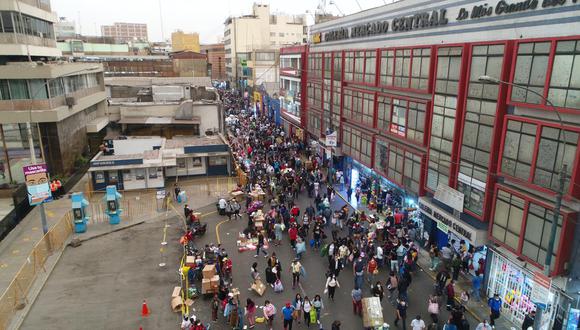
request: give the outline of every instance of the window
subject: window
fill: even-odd
[[[322,77],[322,53],[310,53],[308,56],[308,63],[309,77],[313,79],[321,79]]]
[[[307,126],[309,131],[316,136],[319,137],[321,136],[321,114],[317,112],[312,111],[308,111],[308,126]]]
[[[382,50],[381,52],[380,73],[380,78],[379,80],[381,85],[386,86],[392,86],[393,81],[394,59],[394,50]]]
[[[349,155],[355,159],[369,166],[371,165],[372,155],[372,135],[364,133],[357,129],[347,125],[343,125],[342,132],[342,149],[345,154]]]
[[[516,251],[518,250],[519,242],[519,236],[521,233],[524,213],[525,203],[524,199],[518,197],[510,193],[500,189],[497,193],[495,205],[495,213],[492,226],[492,237]]]
[[[343,111],[343,116],[350,120],[372,127],[374,123],[374,94],[350,89],[345,89],[345,94],[349,95],[348,99],[349,103],[346,103],[347,99],[345,97],[345,101]],[[352,103],[349,102],[352,100]]]
[[[551,231],[551,227],[554,214],[551,210],[537,204],[530,202],[528,208],[528,212],[526,220],[526,225],[522,249],[521,253],[532,260],[539,264],[543,264],[545,260]],[[557,248],[560,240],[560,236],[562,228],[563,217],[560,215],[558,219],[554,249],[551,268],[555,266]]]
[[[411,49],[400,49],[395,51],[394,81],[394,86],[399,87],[408,87],[409,83],[410,70],[411,56]]]
[[[534,42],[530,43],[520,43],[518,46],[515,72],[514,77],[514,83],[523,85],[530,89],[535,91],[542,95],[545,82],[549,58],[550,46],[550,42]],[[515,101],[534,104],[540,104],[542,100],[539,96],[524,89],[515,87],[512,90],[511,100]]]
[[[285,35],[285,33],[279,33],[279,37],[284,37]]]
[[[504,45],[481,45],[472,47],[471,69],[469,81],[463,137],[461,149],[457,189],[464,194],[464,208],[480,216],[483,216],[483,204],[486,191],[486,184],[488,173],[490,155],[499,88],[498,85],[481,83],[478,78],[483,75],[488,75],[494,77],[499,77],[503,61]]]
[[[422,157],[406,150],[398,145],[377,139],[376,145],[375,160],[375,169],[384,175],[390,180],[396,183],[403,188],[408,190],[418,195],[420,187],[421,169]]]
[[[209,157],[209,166],[222,166],[227,165],[227,157],[220,156],[222,157]]]
[[[553,65],[548,94],[548,98],[555,106],[569,108],[580,109],[580,40],[569,40],[565,41],[557,41]]]
[[[332,55],[329,53],[324,56],[324,79],[329,79],[331,78],[332,68],[332,63],[331,65],[332,59]]]
[[[333,55],[333,79],[336,80],[341,80],[342,78],[342,52],[334,52]]]
[[[457,105],[457,98],[462,51],[462,47],[445,47],[438,49],[437,77],[436,81],[432,122],[428,168],[427,181],[427,187],[433,191],[435,191],[440,183],[448,185],[450,172],[452,148],[454,140],[454,130]]]
[[[567,165],[567,176],[572,175],[574,161],[578,144],[579,134],[575,132],[565,131],[554,127],[542,126],[535,169],[533,183],[556,192],[559,188],[559,174],[562,168],[562,159]],[[568,191],[570,181],[566,180],[564,191]]]
[[[323,129],[326,131],[330,126],[331,128],[331,85],[330,80],[325,79],[324,81],[323,88]]]
[[[341,81],[332,80],[332,85],[333,83],[332,90],[333,97],[332,102],[332,129],[337,131],[340,126],[341,118],[341,91],[342,93]]]
[[[21,15],[16,12],[2,11],[0,14],[1,21],[0,28],[0,32],[9,33],[13,33],[13,32],[50,39],[54,38],[53,26],[52,23],[30,16],[23,14]]]
[[[505,174],[556,192],[558,188],[559,173],[562,168],[562,160],[567,166],[567,174],[571,175],[574,168],[578,145],[580,134],[576,131],[567,130],[563,131],[558,127],[554,127],[543,124],[530,123],[509,119],[504,139],[504,149],[501,160],[501,172]],[[565,191],[569,191],[570,187],[569,179],[565,186]],[[532,156],[537,153],[535,164]]]
[[[9,80],[11,96],[11,99],[30,99],[29,94],[27,82],[26,80],[18,79],[19,80],[13,79],[15,80]]]
[[[309,108],[313,108],[320,109],[322,105],[322,101],[321,97],[322,93],[322,89],[321,84],[317,83],[308,82],[307,87],[307,103]]]
[[[351,77],[351,81],[375,85],[376,69],[376,51],[358,51],[354,53],[354,72]],[[349,61],[349,65],[351,65]]]
[[[391,122],[390,131],[392,133],[404,137],[406,134],[406,116],[408,104],[408,101],[404,100],[399,100],[395,99],[393,102],[393,106]]]
[[[364,61],[365,63],[364,56],[364,52],[360,51],[359,51],[355,53],[354,66],[354,77],[353,81],[360,82],[364,81],[363,80],[364,74]]]
[[[344,75],[344,80],[347,81],[353,81],[354,79],[354,61],[355,53],[351,51],[347,51],[349,52],[345,52]]]
[[[421,48],[409,49],[390,49],[381,51],[380,74],[379,81],[382,86],[393,86],[406,89],[427,90],[429,83],[430,64],[431,52],[431,48]]]
[[[365,83],[374,85],[375,83],[376,71],[376,52],[374,51],[366,51],[365,54],[365,70],[364,81]]]
[[[47,86],[46,88],[45,80],[39,79],[35,79],[33,80],[29,80],[28,82],[30,91],[30,95],[31,99],[47,99],[48,97]]]

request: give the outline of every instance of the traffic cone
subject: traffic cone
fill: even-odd
[[[141,312],[142,317],[146,317],[150,315],[150,312],[147,304],[145,300],[143,300],[142,309],[142,314]]]

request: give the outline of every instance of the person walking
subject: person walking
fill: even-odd
[[[351,293],[353,309],[354,314],[362,317],[362,290],[359,288],[354,288]]]
[[[318,323],[320,321],[321,313],[321,312],[324,307],[323,303],[321,299],[321,296],[317,294],[314,298],[312,302],[312,306],[313,306],[316,312],[316,319]]]
[[[391,270],[388,281],[387,288],[389,291],[389,297],[388,295],[389,301],[393,302],[391,300],[394,295],[394,291],[398,289],[398,277],[397,277],[395,272]]]
[[[265,258],[269,257],[268,256],[268,254],[264,249],[264,241],[265,239],[262,233],[260,231],[258,234],[258,243],[256,249],[256,253],[254,257],[258,257],[261,249],[262,253],[263,252]]]
[[[296,257],[291,264],[292,282],[292,289],[294,289],[299,285],[300,279],[300,275],[303,267],[299,261]]]
[[[304,300],[301,296],[300,293],[297,293],[293,302],[294,311],[295,317],[294,317],[297,321],[299,325],[301,323],[302,315],[302,310],[304,302]]]
[[[483,275],[476,274],[472,279],[472,294],[475,301],[480,302],[481,300],[481,287],[483,279]]]
[[[336,288],[341,286],[340,285],[339,281],[336,279],[336,275],[332,274],[327,277],[327,279],[325,287],[325,293],[328,293],[328,297],[332,300],[334,301],[334,297]]]
[[[534,323],[535,321],[536,311],[534,310],[532,311],[526,315],[522,324],[522,330],[528,330],[528,328],[533,328]]]
[[[372,288],[372,290],[371,291],[374,297],[378,297],[382,303],[384,296],[384,289],[380,281],[377,281]]]
[[[426,328],[424,321],[422,320],[420,315],[417,315],[415,319],[412,320],[411,325],[412,330],[425,330]]]
[[[501,298],[500,298],[498,293],[495,293],[493,297],[488,299],[488,305],[490,309],[490,324],[494,329],[495,327],[495,320],[499,318],[500,317],[502,302]]]
[[[433,324],[438,324],[438,323],[439,317],[438,319],[440,309],[439,300],[437,296],[431,295],[430,296],[428,300],[428,312],[431,318]]]
[[[446,287],[447,300],[446,304],[447,310],[451,310],[454,307],[455,303],[455,286],[454,288],[455,281],[453,280],[451,280]]]
[[[436,270],[439,263],[439,250],[435,244],[431,244],[430,250],[429,251],[430,260],[431,262],[429,270],[434,271]]]
[[[312,304],[308,296],[305,296],[303,302],[302,309],[305,323],[309,329],[311,321],[310,323],[311,318],[310,317],[310,313],[313,308]]]
[[[265,300],[265,305],[261,308],[263,309],[264,317],[270,330],[273,330],[273,324],[276,312],[276,308],[269,300]]]
[[[360,254],[354,263],[353,262],[354,283],[355,288],[362,288],[364,273],[364,263],[363,259],[361,255]]]
[[[476,330],[492,330],[492,326],[486,321],[488,320],[484,320],[480,323],[479,323],[475,329]],[[523,326],[522,329],[524,329]],[[527,328],[525,329],[527,330]]]
[[[254,302],[249,298],[247,298],[246,303],[245,311],[245,315],[249,325],[250,330],[251,329],[255,327],[255,318],[256,306]]]
[[[367,265],[367,281],[370,285],[372,289],[374,282],[375,277],[378,273],[378,266],[377,262],[373,256],[369,261]]]
[[[294,308],[290,302],[287,302],[283,308],[282,309],[282,315],[284,327],[284,330],[292,330]]]
[[[397,308],[396,309],[395,314],[396,318],[394,322],[395,326],[399,327],[398,326],[399,321],[403,322],[402,323],[402,329],[406,329],[406,320],[407,306],[408,308],[406,301],[401,299],[402,300],[398,300]]]

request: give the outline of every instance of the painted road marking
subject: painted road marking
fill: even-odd
[[[221,244],[221,242],[219,232],[219,228],[223,223],[231,221],[229,220],[225,220],[223,221],[222,221],[217,224],[216,223],[215,231],[216,229],[216,234],[217,244]]]
[[[12,254],[17,254],[21,251],[18,250],[12,250]]]
[[[30,241],[30,238],[29,237],[25,237],[21,240],[25,242]]]

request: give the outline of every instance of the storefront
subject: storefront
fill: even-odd
[[[440,248],[455,241],[453,248],[457,250],[461,241],[465,242],[468,249],[473,247],[473,264],[474,270],[478,270],[478,262],[480,258],[486,259],[487,249],[487,230],[485,224],[480,225],[476,227],[465,222],[457,218],[452,214],[445,210],[445,206],[436,200],[426,197],[419,197],[418,206],[421,216],[419,217],[422,222],[424,239],[435,244]]]
[[[115,185],[118,190],[133,190],[140,189],[159,188],[164,186],[164,177],[161,157],[157,157],[157,162],[144,162],[144,159],[136,156],[129,156],[121,158],[113,159],[109,156],[100,157],[98,155],[91,161],[89,171],[91,174],[92,184],[95,191],[105,190],[106,186],[111,185]]]
[[[558,318],[557,314],[563,314],[559,306],[560,301],[562,297],[558,289],[552,285],[551,280],[540,272],[521,267],[522,262],[512,261],[502,254],[497,250],[492,248],[490,251],[491,259],[489,272],[490,276],[488,280],[487,291],[487,296],[493,296],[496,292],[503,301],[502,317],[506,317],[511,321],[519,324],[529,312],[538,308],[542,309],[541,325],[539,329],[545,330],[550,329],[550,320],[554,320]]]

